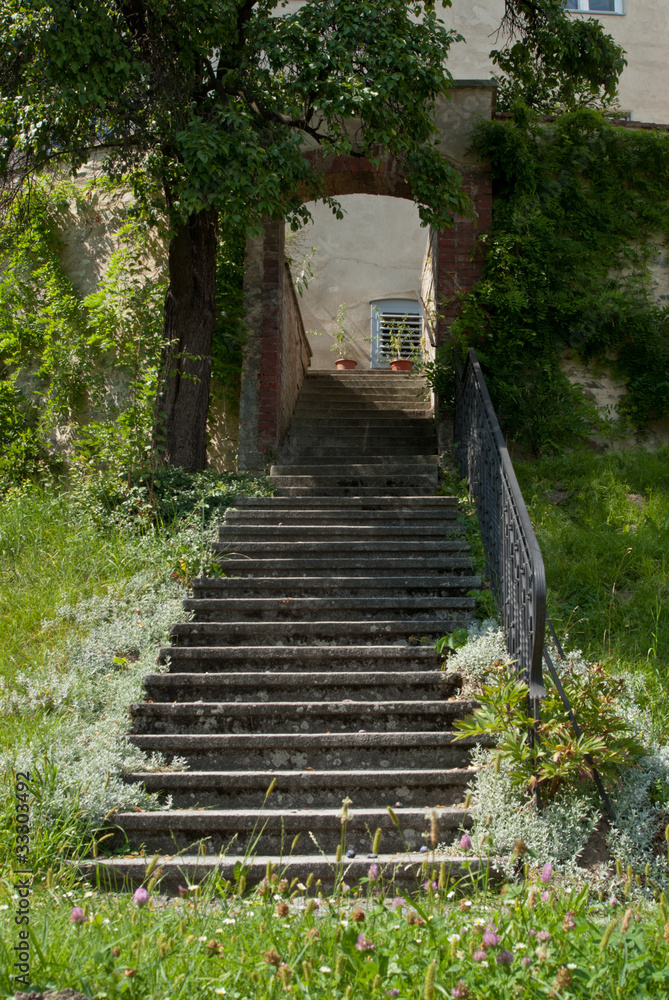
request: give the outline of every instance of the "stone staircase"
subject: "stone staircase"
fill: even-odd
[[[145,681],[147,701],[132,705],[132,742],[146,751],[187,758],[187,772],[133,773],[126,778],[172,800],[168,809],[116,814],[117,846],[125,844],[128,855],[98,862],[111,874],[141,882],[149,858],[158,852],[166,882],[186,884],[216,867],[226,879],[245,856],[250,881],[263,877],[268,859],[284,861],[291,876],[332,879],[341,832],[340,813],[344,797],[352,799],[346,846],[356,854],[346,860],[347,882],[367,874],[374,830],[383,829],[378,864],[412,880],[420,870],[432,812],[438,821],[441,841],[449,841],[472,819],[461,803],[470,778],[470,741],[453,742],[452,723],[473,707],[458,697],[460,677],[444,673],[431,642],[472,619],[476,600],[466,593],[479,585],[457,518],[457,501],[434,495],[437,479],[436,435],[423,384],[396,373],[313,373],[306,378],[283,450],[270,472],[277,496],[239,499],[226,513],[215,548],[224,561],[226,577],[194,580],[193,597],[183,602],[191,620],[173,626],[170,646],[158,652],[169,672],[150,674]],[[400,821],[400,834],[386,808],[391,805]]]

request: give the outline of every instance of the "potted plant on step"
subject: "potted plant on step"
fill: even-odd
[[[346,357],[347,347],[354,344],[356,339],[346,325],[346,311],[347,307],[345,303],[341,303],[335,320],[335,329],[327,334],[332,340],[332,344],[330,349],[338,354],[335,364],[337,370],[350,370],[355,369],[357,365],[357,361],[350,358]],[[311,330],[308,332],[317,335],[322,335],[322,331]]]
[[[400,319],[389,324],[388,350],[390,357],[389,363],[392,371],[402,371],[407,372],[413,369],[414,363],[420,356],[420,349],[413,339],[414,328],[409,326],[407,313]]]

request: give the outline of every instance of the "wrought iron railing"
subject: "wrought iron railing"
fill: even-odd
[[[545,662],[578,738],[582,733],[544,641],[547,623],[560,658],[565,659],[561,644],[546,613],[546,586],[543,559],[475,351],[469,349],[464,369],[456,353],[454,437],[455,453],[461,476],[468,481],[470,492],[475,497],[488,574],[497,605],[501,613],[509,654],[516,661],[519,673],[527,682],[536,724],[539,719],[539,699],[547,695],[543,683],[542,658]],[[611,822],[616,823],[615,812],[591,757],[587,755],[595,783]],[[530,736],[533,746],[538,734],[536,725]],[[541,802],[537,786],[536,799],[539,809]]]
[[[475,351],[470,349],[463,368],[456,354],[454,440],[456,457],[461,476],[467,479],[471,493],[475,499],[485,554],[487,573],[502,618],[509,654],[517,662],[519,673],[528,683],[530,699],[535,700],[545,696],[542,665],[546,616],[546,590],[544,564],[541,553]]]

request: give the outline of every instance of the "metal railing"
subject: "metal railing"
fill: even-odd
[[[471,493],[475,498],[485,554],[487,572],[497,605],[501,613],[509,654],[517,663],[519,672],[528,685],[532,701],[545,696],[542,664],[546,618],[546,589],[544,565],[541,553],[475,351],[469,349],[464,370],[456,354],[454,438],[456,458],[461,476],[467,479]]]
[[[487,572],[502,619],[509,654],[516,661],[519,673],[527,683],[535,721],[535,730],[529,734],[533,746],[537,738],[536,725],[539,719],[539,699],[546,696],[542,665],[543,658],[578,738],[582,733],[544,641],[547,623],[561,660],[564,656],[560,642],[546,613],[546,585],[543,559],[475,351],[470,348],[464,368],[455,353],[455,398],[454,437],[455,453],[461,476],[467,479],[470,491],[475,499],[485,555]],[[615,812],[590,755],[585,758],[591,766],[595,783],[611,821],[616,823]],[[541,801],[537,786],[536,799],[539,809]]]

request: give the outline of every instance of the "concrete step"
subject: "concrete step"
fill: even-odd
[[[151,875],[158,871],[163,872],[159,885],[159,893],[176,895],[178,888],[186,884],[194,886],[214,876],[234,883],[241,863],[248,887],[259,883],[265,878],[268,862],[276,865],[277,876],[306,883],[310,875],[325,887],[331,886],[336,878],[343,877],[346,884],[355,885],[360,879],[367,879],[370,864],[378,864],[385,883],[391,881],[403,887],[405,892],[418,891],[429,875],[432,880],[437,879],[440,862],[445,860],[448,870],[449,884],[487,867],[487,862],[464,856],[431,853],[427,856],[418,852],[381,853],[372,863],[363,850],[355,859],[345,859],[345,864],[338,866],[334,852],[328,855],[287,853],[280,859],[275,855],[256,854],[247,858],[194,854],[159,854]],[[78,868],[93,884],[100,884],[112,891],[129,891],[146,883],[149,877],[148,867],[155,855],[95,859],[79,863]],[[493,868],[488,876],[500,878]],[[308,849],[309,845],[301,843],[301,847]]]
[[[470,613],[453,611],[440,617],[417,616],[413,619],[362,621],[321,621],[189,622],[175,624],[170,631],[170,639],[178,646],[247,645],[355,645],[387,644],[391,641],[425,639],[434,641],[460,627],[467,627],[473,617]]]
[[[270,540],[242,541],[233,538],[229,543],[214,543],[214,549],[221,556],[234,555],[275,557],[284,556],[343,556],[352,552],[357,555],[364,552],[373,555],[396,553],[435,555],[442,552],[469,551],[469,547],[464,542],[431,540],[375,540],[367,541],[360,538],[334,541],[327,539],[312,541],[274,541]],[[455,526],[448,534],[452,536],[459,532]]]
[[[351,597],[357,595],[361,597],[423,596],[428,606],[432,597],[446,597],[480,587],[481,577],[463,572],[455,574],[409,575],[392,574],[373,576],[366,575],[316,576],[270,576],[207,578],[194,578],[193,583],[194,598],[255,597],[278,595],[282,598],[294,598],[315,596],[324,598],[328,596]]]
[[[136,734],[128,737],[130,743],[148,754],[161,752],[169,762],[176,757],[186,760],[190,769],[207,771],[249,769],[333,769],[340,768],[360,770],[393,768],[397,769],[432,768],[437,760],[440,766],[449,769],[469,766],[472,748],[484,741],[467,738],[456,741],[451,731],[431,731],[364,732],[348,733],[344,740],[340,733],[218,734]]]
[[[459,509],[459,498],[449,496],[432,496],[416,498],[411,495],[389,497],[381,495],[362,497],[319,497],[310,499],[306,504],[300,499],[288,499],[275,496],[263,497],[236,497],[233,508],[226,509],[226,514],[233,513],[249,508],[255,511],[273,511],[277,510],[296,511],[300,517],[308,511],[336,510],[340,512],[351,510],[380,511],[390,510],[394,512],[393,516],[407,517],[420,516],[426,512],[442,514],[451,509]]]
[[[451,728],[454,721],[470,713],[477,704],[472,701],[446,700],[426,700],[356,701],[352,700],[237,702],[137,702],[128,706],[133,722],[132,732],[157,734],[216,733],[356,733],[362,728],[371,732],[417,729],[424,731],[441,731]]]
[[[339,454],[335,455],[329,453],[336,449],[331,448],[326,452],[322,447],[314,446],[311,450],[317,453],[312,457],[307,457],[301,451],[298,457],[292,457],[280,456],[275,468],[285,468],[286,464],[308,465],[317,468],[345,465],[348,467],[351,463],[385,467],[390,464],[403,465],[438,465],[438,456],[431,451],[422,453],[415,452],[398,457],[394,457],[394,445],[389,441],[387,453],[383,454],[370,453],[358,456],[349,446],[338,448]]]
[[[364,414],[362,418],[348,412],[340,412],[330,418],[316,412],[305,414],[294,413],[287,435],[300,434],[313,428],[318,431],[331,428],[336,431],[377,433],[381,436],[394,430],[408,434],[414,433],[422,435],[436,430],[435,419],[421,410],[417,415],[409,416],[391,410],[385,411],[373,410]]]
[[[337,462],[341,463],[353,460],[359,463],[398,461],[409,461],[422,453],[431,457],[436,448],[436,443],[428,439],[412,440],[394,440],[391,435],[383,439],[366,440],[358,437],[348,439],[341,437],[331,438],[313,437],[284,444],[279,455],[279,462],[300,462],[313,465],[325,465]]]
[[[334,486],[288,487],[275,487],[275,494],[278,498],[327,497],[352,497],[379,496],[379,485],[371,487],[359,486],[333,487]],[[388,497],[394,496],[411,497],[428,497],[434,495],[434,484],[423,486],[418,486],[413,490],[406,485],[399,487],[383,487],[383,494]]]
[[[228,809],[232,808],[257,809],[262,808],[270,781],[276,782],[268,804],[285,809],[314,808],[339,809],[346,795],[353,796],[353,807],[373,807],[383,801],[395,807],[427,808],[436,803],[440,806],[454,806],[460,804],[476,772],[474,768],[445,770],[421,769],[399,770],[298,770],[264,771],[137,772],[126,775],[125,780],[130,783],[141,784],[150,792],[172,797],[173,806],[178,809],[199,808]]]
[[[270,477],[301,476],[326,476],[330,477],[339,476],[349,477],[384,476],[403,476],[415,478],[417,476],[430,476],[437,473],[437,463],[435,455],[433,461],[424,461],[419,464],[412,464],[406,461],[387,461],[383,463],[362,464],[352,461],[344,464],[330,463],[313,465],[308,463],[295,462],[291,464],[273,465],[270,469]]]
[[[415,511],[404,507],[385,506],[379,509],[365,508],[362,502],[345,506],[317,506],[313,503],[303,501],[297,504],[279,504],[280,498],[271,497],[276,503],[270,508],[228,508],[225,513],[224,520],[225,525],[246,524],[252,525],[273,524],[297,524],[301,525],[318,524],[358,524],[371,525],[376,523],[401,525],[430,525],[451,524],[459,517],[459,508],[450,506],[442,507],[418,507]],[[341,498],[341,500],[351,500],[354,498]]]
[[[240,576],[329,576],[335,572],[346,571],[342,575],[353,576],[387,572],[420,575],[448,574],[472,569],[473,564],[471,559],[445,553],[433,557],[419,556],[404,556],[396,557],[388,555],[371,556],[350,554],[345,557],[319,559],[318,557],[272,558],[243,558],[230,555],[225,558],[225,573]]]
[[[150,852],[188,849],[205,840],[208,854],[224,851],[230,856],[243,856],[248,853],[265,852],[277,858],[291,853],[291,843],[299,833],[305,847],[312,847],[311,833],[323,851],[334,852],[339,845],[341,836],[340,809],[312,809],[288,810],[280,809],[176,810],[118,813],[114,817],[118,832],[111,842],[119,847],[127,845],[141,847]],[[387,851],[402,852],[406,847],[417,849],[426,843],[430,828],[430,812],[425,809],[399,808],[395,812],[400,823],[401,833],[394,826],[385,806],[381,808],[360,808],[352,810],[347,829],[347,847],[362,853],[370,851],[374,830],[382,828],[382,848]],[[452,840],[459,828],[472,826],[472,814],[467,810],[451,807],[434,809],[444,839]]]
[[[328,403],[334,406],[384,406],[390,409],[407,404],[431,409],[430,400],[425,398],[425,393],[410,389],[394,389],[390,387],[383,389],[369,388],[362,392],[348,389],[332,389],[306,385],[300,394],[300,404],[316,407],[323,403]]]
[[[144,688],[148,701],[169,703],[241,701],[248,702],[288,701],[329,700],[343,701],[352,697],[357,701],[377,701],[422,699],[429,697],[440,699],[454,697],[462,686],[461,674],[436,670],[412,671],[364,671],[350,672],[321,670],[317,672],[300,671],[279,673],[251,671],[220,673],[159,673],[147,675],[144,680]]]
[[[424,597],[397,597],[375,598],[361,597],[281,598],[193,598],[184,600],[183,609],[191,613],[191,621],[199,622],[250,621],[303,621],[326,620],[340,623],[345,621],[406,620],[414,615],[440,617],[445,613],[466,616],[472,615],[476,605],[475,597],[457,596],[431,598],[428,604]]]
[[[429,524],[413,524],[404,522],[375,520],[367,524],[350,523],[354,519],[347,519],[347,523],[339,523],[335,520],[326,523],[294,524],[245,524],[237,522],[228,522],[219,527],[219,541],[211,546],[216,552],[242,541],[294,541],[296,545],[301,541],[364,541],[368,542],[385,540],[438,542],[443,540],[448,527],[452,533],[454,526],[453,521]]]
[[[401,671],[408,676],[412,671],[439,670],[443,661],[430,646],[391,645],[387,646],[333,646],[291,647],[287,646],[187,647],[163,647],[158,650],[158,661],[163,664],[170,662],[170,672],[217,673],[247,671],[263,671],[270,677],[272,672],[281,673],[327,671],[352,673],[357,672]]]
[[[271,477],[272,485],[278,488],[286,487],[311,488],[315,487],[328,490],[340,488],[371,488],[384,490],[389,487],[408,489],[435,489],[438,481],[437,468],[433,472],[424,474],[414,474],[392,473],[387,475],[381,474],[350,474],[330,475],[321,473],[312,475],[277,475]]]
[[[396,421],[402,417],[429,420],[433,420],[432,414],[426,405],[421,405],[417,403],[403,405],[391,408],[387,404],[373,405],[355,405],[338,406],[333,404],[314,406],[298,402],[294,412],[296,419],[310,422],[314,419],[326,420],[345,417],[350,420],[363,421],[370,419],[380,421],[389,420]]]

